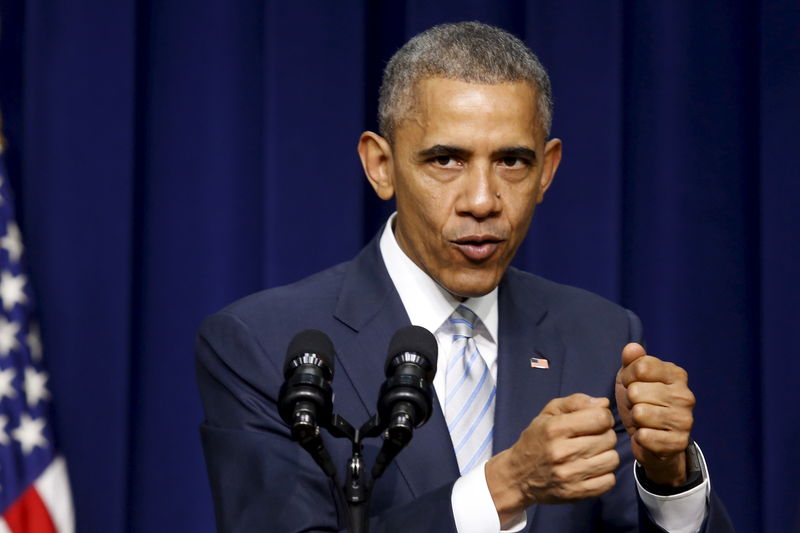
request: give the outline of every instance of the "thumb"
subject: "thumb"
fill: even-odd
[[[646,351],[640,344],[636,343],[629,343],[623,348],[621,358],[622,367],[625,368],[634,361],[639,358],[646,355]]]
[[[597,398],[581,393],[576,393],[569,396],[561,398],[557,398],[550,401],[542,411],[552,415],[565,414],[592,407],[609,407],[609,399],[604,397]]]

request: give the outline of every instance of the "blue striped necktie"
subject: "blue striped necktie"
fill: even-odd
[[[479,351],[473,336],[479,320],[476,314],[463,305],[459,305],[443,327],[444,331],[452,335],[452,346],[447,365],[446,381],[445,416],[461,474],[465,474],[477,465],[491,457],[496,386],[489,369]]]

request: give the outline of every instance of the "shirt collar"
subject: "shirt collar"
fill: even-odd
[[[391,215],[384,228],[380,241],[380,251],[390,277],[400,297],[412,324],[423,327],[435,333],[460,303],[472,310],[480,319],[483,327],[478,328],[478,335],[482,334],[490,341],[496,343],[498,328],[498,291],[497,287],[484,296],[469,298],[463,302],[460,302],[415,264],[400,247],[394,235],[393,227],[397,213]]]

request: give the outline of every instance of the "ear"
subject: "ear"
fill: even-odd
[[[537,193],[536,201],[537,205],[543,201],[544,195],[552,183],[557,169],[560,163],[562,155],[562,143],[560,139],[555,138],[548,141],[545,146],[543,171],[541,176],[539,186]]]
[[[391,146],[387,140],[374,132],[366,131],[360,137],[358,145],[358,152],[367,178],[378,196],[385,201],[392,198],[394,194],[393,163]]]

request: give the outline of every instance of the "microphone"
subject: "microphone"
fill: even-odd
[[[335,468],[321,438],[319,427],[328,427],[331,421],[333,405],[333,394],[331,384],[334,373],[334,347],[328,336],[319,330],[306,330],[296,334],[289,345],[283,369],[285,381],[281,387],[278,400],[279,415],[291,429],[292,438],[300,443],[330,477],[335,477]]]
[[[436,372],[438,351],[436,339],[427,329],[417,326],[407,326],[397,331],[391,340],[385,367],[386,380],[381,387],[378,404],[378,416],[386,428],[384,443],[373,467],[373,478],[379,477],[397,453],[408,444],[413,436],[413,430],[423,425],[430,417],[432,410],[432,382]]]

